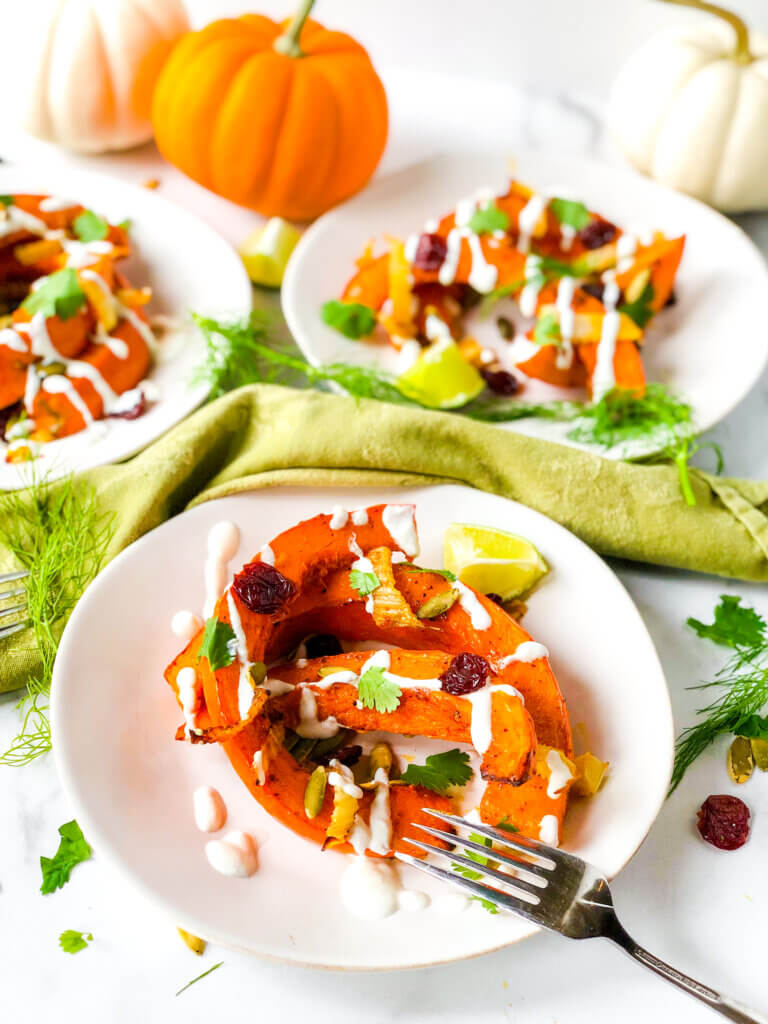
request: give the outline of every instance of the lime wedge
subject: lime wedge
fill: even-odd
[[[497,594],[506,601],[525,593],[549,571],[546,563],[533,544],[526,538],[495,528],[456,523],[449,526],[444,537],[444,567],[457,575],[462,582],[485,594]]]
[[[479,394],[485,386],[483,379],[476,369],[464,360],[456,343],[450,337],[441,337],[424,350],[411,367],[398,377],[397,383],[400,390],[407,396],[413,398],[427,406],[438,409],[450,409],[465,405]]]
[[[250,234],[238,248],[239,252],[251,281],[255,284],[270,287],[279,287],[282,283],[284,272],[291,254],[301,236],[301,232],[290,223],[278,217],[272,217],[267,223]]]

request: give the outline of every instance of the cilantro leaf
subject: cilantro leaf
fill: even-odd
[[[230,625],[220,621],[214,617],[210,617],[206,622],[202,641],[198,656],[198,661],[204,657],[208,659],[212,672],[227,666],[234,661],[236,655],[237,641],[234,631]]]
[[[492,201],[485,206],[478,209],[474,212],[468,223],[469,229],[478,234],[491,233],[495,231],[506,231],[509,226],[509,218],[506,212],[498,208]]]
[[[41,855],[40,860],[42,875],[41,893],[48,894],[65,885],[69,879],[71,871],[77,864],[87,860],[92,856],[92,851],[75,819],[61,826],[58,830],[61,839],[56,853],[52,859]]]
[[[506,832],[512,834],[519,832],[519,828],[510,822],[506,815],[502,820],[497,823],[495,827],[498,829]]]
[[[66,930],[59,936],[59,945],[64,952],[72,954],[76,953],[83,949],[87,948],[89,942],[93,941],[93,935],[88,932],[81,932],[73,930]]]
[[[477,881],[483,878],[482,873],[471,869],[461,864],[452,863],[452,870],[459,874],[463,877],[473,881]],[[471,899],[479,903],[488,913],[498,914],[498,907],[492,902],[474,894]],[[488,858],[476,852],[467,850],[465,853],[466,857],[484,866],[490,862]],[[468,839],[490,848],[492,844],[490,839],[475,833],[469,833]]]
[[[619,312],[623,313],[633,320],[638,327],[644,328],[654,315],[654,311],[651,306],[655,294],[653,286],[649,280],[639,297],[630,303],[623,303],[618,306]]]
[[[708,625],[690,616],[686,622],[700,637],[707,638],[718,644],[738,649],[759,647],[766,642],[766,622],[754,609],[740,606],[741,597],[721,594],[720,603],[714,608],[714,622]]]
[[[365,572],[353,569],[349,573],[351,587],[357,591],[362,596],[367,596],[373,593],[381,584],[375,572]]]
[[[537,344],[542,345],[558,344],[561,340],[559,320],[556,314],[552,313],[548,313],[538,319],[534,331],[534,340]]]
[[[130,231],[132,224],[132,218],[126,218],[119,222],[118,221],[117,227],[125,231]]]
[[[550,201],[549,208],[560,223],[568,226],[577,231],[581,230],[591,222],[591,215],[588,209],[582,202],[560,198],[554,198]]]
[[[55,272],[43,278],[40,286],[30,293],[22,303],[22,307],[31,314],[41,312],[45,318],[56,316],[63,320],[71,318],[86,304],[86,296],[81,287],[74,269],[69,267]]]
[[[464,786],[474,774],[469,764],[469,754],[455,748],[441,753],[427,756],[424,765],[410,764],[401,777],[403,782],[424,787],[440,794],[445,794],[451,786]]]
[[[733,732],[737,735],[752,739],[760,739],[768,741],[768,715],[762,716],[756,714],[752,714],[743,719]]]
[[[210,968],[191,980],[175,993],[177,997],[191,986],[211,973],[222,966],[224,962],[222,961],[215,964]]]
[[[88,242],[102,240],[107,237],[109,227],[108,222],[90,209],[86,209],[74,219],[72,226],[75,233],[81,242]]]
[[[358,685],[358,692],[360,703],[364,707],[385,713],[393,712],[399,705],[402,692],[397,684],[384,678],[384,669],[376,665],[366,670],[360,678]]]
[[[457,576],[449,570],[425,568],[417,566],[411,563],[403,563],[404,567],[408,569],[412,572],[421,573],[427,573],[441,576],[450,582],[454,582],[457,580]]]
[[[14,204],[13,195],[2,194],[0,197],[0,204],[6,206],[10,206]]]
[[[331,300],[322,305],[322,319],[328,325],[338,331],[346,337],[355,340],[370,335],[376,325],[376,316],[374,312],[369,306],[358,303],[353,303]]]

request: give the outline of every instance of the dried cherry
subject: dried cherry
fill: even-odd
[[[306,657],[312,659],[329,656],[334,656],[343,653],[343,648],[337,637],[331,634],[319,634],[308,637],[305,641]]]
[[[419,238],[413,262],[413,266],[421,270],[430,271],[438,270],[444,262],[447,252],[447,245],[443,238],[437,234],[423,233]]]
[[[362,755],[362,746],[357,744],[343,746],[337,750],[330,751],[316,759],[316,763],[328,766],[331,760],[335,759],[348,767],[353,767],[360,759]]]
[[[496,394],[508,396],[516,394],[520,387],[520,381],[511,373],[502,369],[495,369],[480,367],[480,373],[489,389]]]
[[[234,578],[233,589],[239,598],[251,611],[262,614],[273,614],[280,610],[295,594],[297,589],[295,584],[272,566],[262,561],[256,561],[245,565]]]
[[[446,670],[439,676],[442,690],[453,695],[461,696],[476,691],[485,685],[490,674],[490,666],[487,660],[481,656],[466,652],[464,652],[454,657]]]
[[[106,418],[113,419],[135,420],[145,413],[147,404],[145,394],[141,388],[136,388],[121,395],[113,410],[106,414]]]
[[[610,222],[601,218],[596,218],[578,232],[578,238],[587,250],[592,250],[597,249],[611,242],[615,237],[618,232],[618,228]]]
[[[740,848],[747,840],[750,830],[750,812],[748,806],[740,799],[730,795],[721,794],[719,795],[710,795],[701,806],[698,812],[698,830],[704,840],[722,850],[734,850]]]

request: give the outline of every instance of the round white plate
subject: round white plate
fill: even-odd
[[[673,730],[666,684],[653,644],[627,592],[601,559],[565,529],[532,510],[502,498],[458,485],[405,489],[327,490],[286,488],[209,502],[169,521],[132,545],[106,568],[82,597],[65,631],[56,662],[52,691],[53,744],[59,773],[88,840],[186,929],[220,944],[306,965],[354,969],[393,969],[444,962],[479,954],[517,941],[534,931],[528,924],[508,915],[491,916],[476,903],[460,914],[439,909],[440,886],[430,887],[415,869],[401,868],[406,886],[431,891],[436,897],[430,909],[373,922],[355,919],[340,906],[339,880],[349,858],[306,841],[272,819],[252,798],[218,746],[194,747],[173,740],[181,714],[161,672],[181,646],[168,627],[174,611],[187,607],[199,611],[204,599],[203,566],[208,530],[223,518],[240,525],[243,540],[232,564],[237,568],[286,526],[341,504],[354,507],[382,502],[416,502],[423,566],[441,566],[443,532],[453,518],[502,527],[533,539],[553,570],[533,596],[523,625],[550,648],[552,665],[567,698],[575,734],[611,764],[610,777],[596,799],[573,802],[566,821],[564,844],[614,876],[642,843],[664,799],[671,769]],[[260,870],[249,880],[224,878],[209,867],[204,852],[206,837],[195,829],[191,804],[193,789],[202,784],[218,787],[228,805],[228,827],[251,831],[259,845]]]
[[[53,194],[81,202],[115,223],[128,218],[131,222],[130,238],[134,253],[120,265],[135,286],[151,286],[154,297],[148,309],[150,315],[161,314],[179,320],[180,327],[167,333],[161,343],[161,357],[148,374],[157,389],[158,398],[141,417],[133,421],[110,419],[99,421],[81,433],[43,446],[41,457],[33,463],[15,465],[4,462],[6,445],[0,440],[0,490],[25,486],[31,473],[45,472],[50,478],[127,458],[150,443],[196,408],[206,396],[206,386],[191,386],[191,375],[203,352],[203,340],[189,318],[191,311],[213,316],[244,316],[252,309],[252,286],[234,249],[202,221],[155,193],[108,177],[59,167],[53,173],[10,164],[0,167],[0,194],[23,192]]]
[[[672,236],[686,234],[686,245],[675,288],[678,304],[661,312],[649,328],[643,354],[648,380],[664,382],[692,404],[696,427],[704,432],[728,414],[756,382],[768,360],[768,337],[764,314],[768,283],[768,272],[759,250],[737,226],[711,208],[626,169],[581,159],[533,151],[514,154],[512,174],[535,189],[561,188],[626,229],[657,228]],[[403,237],[421,230],[425,221],[453,209],[459,199],[486,184],[502,191],[509,176],[510,156],[497,151],[435,157],[384,177],[316,222],[305,234],[291,257],[282,288],[283,310],[290,329],[309,360],[315,364],[345,361],[396,371],[396,352],[389,344],[349,340],[322,322],[319,311],[326,300],[339,297],[367,240],[392,235]],[[474,314],[468,322],[468,332],[503,355],[505,346],[495,325],[496,315],[507,314],[520,323],[511,301],[499,303],[485,320]],[[518,432],[567,443],[569,425],[542,419],[526,419],[503,425]],[[587,393],[559,389],[526,377],[521,400],[535,402],[567,397],[584,399]],[[632,445],[632,455],[650,453],[656,444]],[[621,446],[606,454],[622,456]]]

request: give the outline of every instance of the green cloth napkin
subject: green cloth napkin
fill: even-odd
[[[520,501],[562,523],[601,554],[750,580],[768,581],[768,483],[715,477],[695,469],[690,472],[698,505],[689,508],[681,497],[676,468],[666,465],[645,466],[615,461],[456,416],[371,401],[263,384],[240,388],[198,411],[129,462],[87,471],[83,476],[94,485],[103,507],[114,511],[116,528],[107,554],[110,558],[146,532],[193,504],[234,493],[281,485],[338,486],[400,486],[435,483],[464,483]],[[0,692],[20,687],[37,663],[30,635],[21,633],[0,645]],[[10,568],[9,552],[0,549],[0,570]]]

